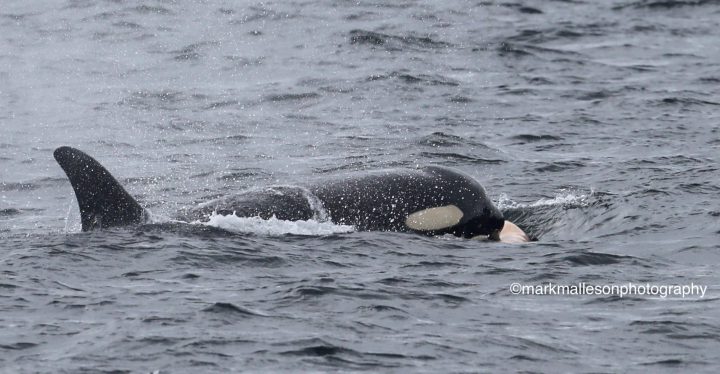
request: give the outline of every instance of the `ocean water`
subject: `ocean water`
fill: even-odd
[[[720,244],[720,173],[720,2],[710,0],[506,1],[103,1],[81,0],[40,2],[4,1],[0,5],[0,372],[107,373],[288,372],[716,372],[720,335]],[[302,185],[353,172],[430,164],[454,167],[477,178],[506,216],[539,239],[535,243],[513,245],[395,233],[362,232],[328,223],[214,217],[210,224],[173,224],[175,215],[213,198],[271,185]],[[51,153],[62,144],[80,148],[101,161],[156,218],[153,224],[81,234],[74,192]],[[514,285],[707,285],[705,295],[516,295],[509,289]]]

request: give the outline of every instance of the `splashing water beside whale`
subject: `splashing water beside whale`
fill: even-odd
[[[282,220],[272,217],[266,220],[259,217],[238,217],[234,215],[224,215],[212,214],[207,222],[193,222],[193,224],[199,224],[206,225],[240,233],[249,233],[261,235],[276,236],[289,234],[294,235],[301,235],[318,236],[354,232],[353,226],[335,224],[331,222],[322,222],[314,220],[304,220],[292,221]]]

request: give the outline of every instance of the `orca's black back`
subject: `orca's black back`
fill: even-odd
[[[280,220],[296,221],[301,220],[319,219],[322,212],[318,211],[311,204],[308,197],[309,193],[302,187],[275,186],[253,191],[247,191],[239,194],[222,197],[203,204],[182,215],[181,218],[189,221],[200,220],[207,220],[212,214],[225,215],[233,214],[240,217],[259,217],[263,219],[274,217]]]

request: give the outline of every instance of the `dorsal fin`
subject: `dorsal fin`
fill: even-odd
[[[75,192],[80,210],[83,231],[140,223],[145,219],[145,211],[135,200],[99,162],[83,152],[70,147],[65,146],[56,149],[53,156],[65,172]]]

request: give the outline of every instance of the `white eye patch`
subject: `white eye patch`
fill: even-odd
[[[438,230],[448,228],[457,225],[465,214],[455,205],[446,205],[448,206],[437,207],[425,209],[408,215],[405,221],[406,226],[413,230],[428,231]]]

